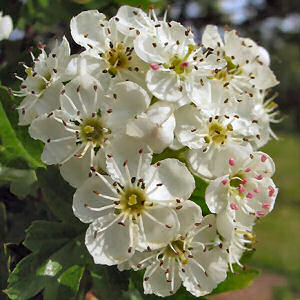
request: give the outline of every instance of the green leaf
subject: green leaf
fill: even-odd
[[[4,203],[0,202],[0,242],[1,240],[0,247],[0,275],[1,273],[0,280],[0,290],[1,290],[6,287],[9,269],[8,268],[8,257],[5,244],[1,242],[5,240],[6,230],[6,220],[7,222],[6,209]],[[1,292],[0,294],[0,300],[1,298]]]
[[[260,273],[260,271],[256,269],[250,269],[242,270],[240,267],[234,266],[234,269],[235,273],[233,273],[229,272],[225,281],[219,284],[216,289],[215,288],[211,294],[216,294],[225,292],[229,291],[242,289],[246,287],[252,283],[254,279],[258,277]]]
[[[95,290],[97,296],[101,299],[123,299],[123,292],[128,289],[129,279],[129,272],[125,271],[121,272],[114,266],[110,267],[96,265],[92,265],[90,270],[93,282],[93,286]]]
[[[24,197],[28,195],[31,189],[31,187],[36,181],[37,180],[36,175],[34,170],[17,169],[5,167],[0,164],[0,180],[2,181],[6,181],[10,182],[10,191],[17,196],[22,197]]]
[[[173,150],[169,148],[166,148],[162,153],[158,154],[153,154],[152,164],[153,164],[159,161],[163,160],[167,158],[174,158],[179,160],[185,163],[186,162],[185,157],[184,155],[187,149],[187,147],[184,147],[178,150]]]
[[[6,291],[7,295],[12,299],[24,300],[29,299],[45,289],[45,299],[74,299],[75,296],[79,289],[81,279],[87,264],[91,264],[91,259],[84,245],[84,235],[86,230],[86,226],[77,227],[72,224],[43,221],[35,221],[28,229],[24,245],[33,252],[18,263],[16,267],[10,275],[8,280],[9,285]]]
[[[58,168],[54,166],[51,166],[46,169],[38,169],[37,172],[38,183],[41,188],[46,202],[51,211],[59,220],[71,222],[75,223],[79,223],[78,219],[74,215],[72,209],[72,202],[73,198],[74,190],[70,185],[63,180],[59,172]]]
[[[201,207],[203,216],[205,216],[211,213],[208,208],[205,201],[205,192],[206,188],[208,185],[208,183],[196,176],[194,176],[196,186],[194,191],[189,199],[196,203]]]
[[[27,128],[21,128],[19,125],[18,130],[13,128],[17,126],[17,112],[12,112],[11,106],[14,104],[12,100],[13,99],[9,94],[7,88],[3,87],[0,87],[0,136],[1,140],[0,151],[0,157],[1,161],[7,164],[18,159],[22,159],[32,168],[36,168],[45,166],[40,161],[41,148],[40,143],[37,143],[32,139],[28,136]],[[13,121],[13,126],[12,124],[7,115],[4,108],[4,104],[6,108],[11,110],[11,117]]]

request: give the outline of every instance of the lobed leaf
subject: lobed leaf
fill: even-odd
[[[28,229],[24,245],[33,252],[18,263],[16,267],[10,275],[8,280],[9,285],[5,292],[12,299],[25,300],[34,296],[45,288],[45,299],[58,299],[53,295],[59,295],[59,299],[73,299],[79,288],[81,279],[86,266],[91,263],[91,259],[84,245],[84,234],[86,227],[79,228],[70,224],[45,221],[35,221]]]

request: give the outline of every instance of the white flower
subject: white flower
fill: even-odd
[[[209,49],[220,58],[224,58],[227,62],[227,67],[216,74],[213,75],[214,78],[223,82],[226,89],[229,89],[237,94],[248,94],[251,98],[254,89],[267,89],[278,84],[278,82],[269,67],[269,58],[268,54],[264,48],[258,46],[255,42],[248,38],[242,38],[238,36],[235,30],[229,31],[225,31],[224,38],[224,44],[219,34],[217,27],[212,25],[207,25],[202,37],[202,44]]]
[[[246,214],[258,217],[262,217],[272,211],[274,205],[278,190],[271,178],[275,170],[275,167],[273,161],[269,156],[262,152],[255,152],[249,155],[247,159],[238,159],[236,153],[231,156],[227,162],[229,166],[228,173],[225,175],[216,179],[210,183],[206,190],[205,200],[211,212],[215,213],[219,213],[228,207],[233,211],[233,214],[239,210]]]
[[[245,251],[252,251],[251,244],[256,240],[252,232],[254,223],[254,218],[239,211],[239,214],[233,215],[231,210],[225,209],[217,215],[216,220],[216,224],[218,232],[223,238],[222,248],[225,249],[227,257],[227,261],[230,267],[231,272],[233,272],[233,264],[237,264],[243,269],[243,265],[240,263],[240,259]]]
[[[190,149],[187,153],[188,162],[194,173],[205,178],[212,179],[222,172],[222,166],[225,164],[219,165],[217,163],[225,159],[226,155],[230,152],[232,148],[243,149],[244,147],[251,148],[248,142],[257,134],[256,124],[249,120],[241,117],[236,112],[240,103],[232,100],[229,94],[224,91],[222,86],[217,82],[209,84],[208,94],[206,98],[201,98],[203,104],[199,107],[188,104],[179,108],[175,113],[176,122],[175,135],[177,140],[182,146],[186,146]]]
[[[140,59],[136,55],[133,47],[132,38],[125,36],[117,30],[116,25],[119,19],[117,17],[113,18],[109,21],[106,20],[105,15],[95,10],[89,10],[81,13],[75,17],[72,18],[70,26],[72,36],[76,43],[84,47],[89,54],[95,56],[98,60],[99,64],[98,68],[111,79],[115,77],[123,81],[128,80],[135,82],[145,88],[145,68],[148,66]],[[139,35],[138,31],[134,34]]]
[[[136,270],[147,266],[144,276],[144,288],[145,294],[155,294],[159,296],[168,296],[173,294],[178,290],[182,283],[188,291],[197,297],[205,295],[211,292],[217,285],[226,278],[227,266],[224,252],[218,247],[214,247],[217,243],[217,235],[214,215],[209,215],[204,218],[202,216],[200,207],[191,201],[185,201],[177,212],[180,223],[180,230],[177,236],[163,248],[159,249],[152,253],[144,253],[144,256],[139,253],[130,260],[129,266]],[[128,263],[121,265],[121,269],[128,268]]]
[[[8,15],[3,16],[3,12],[1,10],[0,13],[0,41],[4,39],[8,39],[13,29],[13,23],[11,17]]]
[[[247,114],[249,118],[252,119],[252,123],[255,123],[257,127],[257,137],[259,138],[253,140],[252,144],[255,149],[261,148],[263,146],[272,138],[278,140],[278,138],[274,132],[271,127],[271,123],[278,123],[282,121],[284,117],[280,117],[280,112],[281,111],[277,110],[278,106],[274,101],[277,96],[276,92],[272,97],[268,97],[268,92],[264,90],[262,91],[258,91],[254,95],[253,100],[249,99],[244,109],[245,109],[243,113],[246,117]]]
[[[156,249],[163,246],[174,238],[178,231],[179,224],[174,207],[180,207],[182,202],[189,198],[195,186],[193,178],[183,163],[173,159],[167,159],[151,166],[152,155],[147,148],[138,148],[144,145],[129,137],[123,136],[112,142],[110,148],[107,148],[107,175],[103,175],[97,172],[78,189],[74,196],[73,209],[75,214],[82,222],[91,223],[86,234],[86,245],[96,263],[109,265],[122,263],[131,257],[137,249],[141,251]]]
[[[55,110],[49,114],[45,114],[33,121],[29,129],[29,133],[33,138],[41,140],[46,144],[41,159],[48,164],[61,164],[62,176],[74,186],[76,186],[83,182],[85,178],[90,175],[90,170],[95,169],[105,169],[103,154],[103,150],[110,142],[116,134],[125,134],[126,125],[127,121],[142,112],[146,110],[150,102],[149,96],[143,89],[133,82],[125,82],[116,84],[110,94],[104,95],[96,80],[91,77],[86,76],[84,80],[79,77],[67,84],[61,92],[60,105],[62,110]],[[83,172],[79,175],[74,172],[74,167],[79,167]],[[84,157],[84,161],[78,162],[76,161]]]
[[[160,153],[173,142],[175,125],[175,118],[173,112],[174,109],[171,103],[159,101],[149,107],[146,113],[140,115],[135,119],[129,122],[128,121],[126,133],[130,136],[136,137],[141,139],[149,145],[152,150],[156,153]]]
[[[134,41],[134,47],[136,52],[139,57],[150,65],[149,71],[147,72],[146,79],[148,89],[152,92],[154,96],[162,100],[176,102],[180,105],[192,102],[199,104],[200,102],[199,98],[206,92],[205,84],[207,76],[217,69],[223,68],[226,64],[225,60],[220,59],[215,55],[204,55],[201,48],[197,47],[193,39],[193,35],[189,29],[187,29],[177,22],[159,22],[156,26],[156,35],[148,34],[140,35]]]
[[[19,125],[28,125],[37,117],[45,113],[50,113],[51,111],[59,108],[59,97],[60,93],[63,88],[63,82],[70,80],[76,75],[75,56],[70,56],[70,47],[66,38],[64,36],[62,43],[54,48],[48,56],[44,49],[44,45],[40,45],[41,54],[36,59],[31,52],[34,63],[34,67],[29,67],[24,64],[25,70],[27,75],[26,80],[18,76],[15,77],[22,81],[21,86],[21,90],[13,93],[16,96],[25,97],[24,99],[18,108],[19,112]]]

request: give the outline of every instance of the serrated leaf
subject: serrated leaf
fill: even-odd
[[[246,287],[252,283],[254,279],[258,277],[260,273],[260,271],[256,269],[250,269],[243,270],[240,268],[234,265],[234,269],[235,273],[233,273],[229,272],[225,281],[219,284],[216,289],[215,288],[211,294],[216,294],[225,292],[229,291],[242,289]]]
[[[84,235],[86,230],[86,226],[78,227],[71,224],[43,221],[36,221],[29,227],[24,245],[34,252],[19,262],[9,277],[9,285],[6,292],[10,299],[24,300],[29,299],[45,289],[46,299],[73,299],[79,288],[80,282],[86,265],[91,263],[91,259],[84,245]]]
[[[0,154],[0,158],[3,163],[8,164],[15,160],[20,159],[24,160],[31,168],[36,168],[45,166],[41,163],[40,158],[41,151],[40,143],[37,143],[32,139],[28,136],[27,128],[20,128],[16,132],[5,111],[4,106],[8,107],[9,102],[11,107],[13,103],[11,97],[8,93],[7,88],[3,87],[0,87],[0,133],[1,141]],[[17,124],[16,117],[17,119],[16,112],[11,112],[14,124],[15,125]],[[31,151],[27,150],[31,148]]]
[[[71,222],[75,223],[79,223],[78,219],[74,215],[72,209],[72,204],[74,189],[66,182],[62,178],[57,167],[53,166],[49,166],[46,170],[42,169],[38,169],[37,172],[38,183],[41,188],[46,202],[51,211],[59,220]]]

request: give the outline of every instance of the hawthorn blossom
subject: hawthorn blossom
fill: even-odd
[[[212,181],[206,189],[205,198],[207,204],[211,212],[215,213],[219,213],[227,207],[234,211],[241,210],[246,214],[258,217],[262,217],[268,214],[273,208],[278,190],[271,178],[275,171],[275,167],[272,159],[266,154],[262,152],[255,152],[249,155],[247,159],[237,160],[236,154],[229,158],[228,163],[229,166],[227,174]]]
[[[83,79],[79,77],[68,83],[61,92],[60,100],[61,110],[55,110],[48,114],[45,114],[33,121],[29,129],[29,133],[33,138],[42,140],[46,145],[42,154],[42,161],[48,164],[60,164],[64,178],[74,186],[82,182],[73,170],[76,166],[80,165],[80,169],[85,171],[84,176],[90,175],[91,169],[105,170],[104,149],[117,134],[125,133],[126,125],[127,121],[142,112],[146,110],[150,102],[149,96],[143,89],[133,82],[129,82],[117,83],[110,94],[104,94],[97,81],[91,77]],[[77,162],[77,160],[87,156],[82,162]],[[66,166],[63,165],[68,162]]]
[[[237,95],[246,94],[250,97],[253,97],[253,90],[267,89],[279,84],[269,66],[269,57],[267,51],[248,38],[240,38],[235,30],[229,31],[225,31],[224,38],[224,43],[218,32],[217,26],[207,25],[202,36],[202,44],[206,47],[220,58],[225,59],[227,63],[227,67],[223,69],[215,74],[212,73],[212,79],[219,80],[224,84],[224,88],[228,89]]]
[[[56,45],[48,56],[44,49],[46,47],[40,43],[39,48],[41,53],[37,58],[31,53],[34,64],[32,68],[23,63],[24,68],[27,75],[26,80],[16,75],[16,76],[21,82],[21,91],[14,91],[14,95],[20,97],[25,97],[17,109],[19,112],[19,125],[28,125],[37,117],[45,113],[49,113],[54,110],[59,108],[59,99],[60,93],[63,88],[63,82],[67,81],[75,77],[77,68],[74,64],[76,56],[70,56],[70,45],[65,37],[60,45]]]
[[[202,104],[200,107],[189,104],[183,106],[176,110],[175,115],[176,123],[175,134],[177,141],[182,147],[186,145],[189,149],[187,153],[187,158],[189,165],[194,173],[205,178],[211,179],[221,173],[223,164],[218,166],[217,163],[225,159],[226,155],[232,151],[232,148],[241,149],[239,148],[252,149],[249,142],[258,135],[257,126],[250,120],[237,114],[240,103],[232,100],[228,93],[223,94],[223,87],[218,82],[210,83],[208,97],[201,98]]]
[[[105,15],[95,10],[83,11],[77,16],[72,18],[70,26],[72,36],[75,42],[85,48],[87,53],[97,58],[98,60],[98,69],[113,81],[112,79],[116,77],[118,79],[123,81],[128,80],[135,82],[145,88],[144,80],[146,64],[140,59],[136,55],[133,45],[133,39],[127,36],[125,36],[117,30],[117,22],[120,20],[116,17],[107,21]],[[140,34],[137,30],[134,34],[138,35]]]
[[[141,144],[133,138],[123,136],[111,143],[111,147],[107,149],[107,175],[103,175],[95,171],[93,176],[84,183],[76,192],[74,196],[73,209],[75,214],[82,222],[91,223],[86,234],[86,246],[94,259],[95,263],[111,265],[121,263],[132,257],[136,249],[140,251],[151,251],[163,246],[175,238],[179,229],[179,223],[175,210],[181,208],[183,202],[189,198],[195,186],[194,180],[184,164],[175,159],[167,159],[150,166],[152,156],[148,148],[138,148]]]
[[[205,295],[209,293],[222,281],[226,278],[227,266],[224,252],[218,245],[219,243],[216,231],[215,216],[209,215],[203,218],[200,207],[192,201],[185,201],[182,205],[181,209],[176,212],[180,223],[180,229],[176,237],[164,247],[151,253],[138,253],[128,262],[119,267],[121,270],[129,266],[136,270],[146,267],[146,271],[144,275],[144,288],[145,294],[155,294],[159,296],[166,296],[174,294],[179,288],[182,282],[187,290],[197,297]]]
[[[271,123],[279,123],[284,119],[280,115],[280,111],[276,109],[278,108],[278,104],[273,100],[277,97],[277,93],[269,97],[269,92],[264,90],[260,90],[255,92],[253,98],[249,98],[244,101],[239,107],[239,114],[241,117],[245,117],[249,118],[256,127],[255,133],[257,138],[252,138],[251,143],[254,149],[260,148],[266,144],[271,138],[278,140],[278,138],[274,132],[271,127]]]
[[[8,15],[3,16],[3,12],[1,10],[0,13],[0,41],[8,38],[10,35],[13,29],[13,25],[12,18]]]
[[[203,53],[202,48],[197,46],[194,41],[192,31],[173,21],[171,22],[159,22],[155,25],[156,31],[154,35],[150,33],[145,33],[135,38],[134,43],[134,47],[137,55],[144,61],[149,64],[150,67],[146,75],[146,82],[148,88],[154,96],[161,100],[176,102],[180,105],[186,104],[192,102],[199,104],[200,102],[199,97],[206,93],[206,77],[210,75],[212,71],[218,70],[222,68],[226,65],[226,61],[217,57],[216,55],[212,54],[211,55]]]

